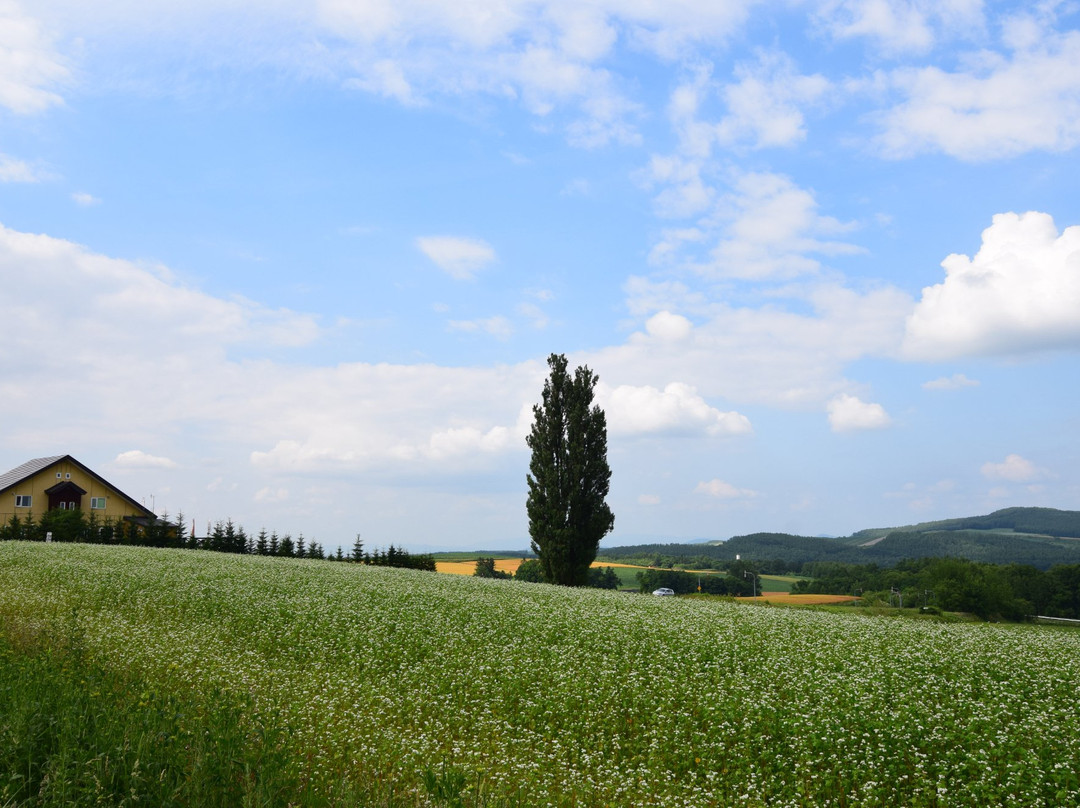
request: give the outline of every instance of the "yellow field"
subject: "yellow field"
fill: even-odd
[[[740,597],[736,599],[743,602],[763,602],[781,605],[816,605],[846,603],[859,599],[853,596],[841,595],[817,594],[793,594],[781,592],[766,592],[758,597]]]
[[[436,572],[472,576],[475,571],[475,561],[456,561],[450,562],[436,561]],[[508,559],[495,559],[495,570],[514,574],[523,559],[512,558]],[[594,562],[592,567],[601,567],[605,566],[627,568],[641,568],[633,565],[605,562]]]
[[[476,561],[470,561],[436,562],[436,572],[470,576],[474,574],[476,567]],[[495,559],[495,570],[514,574],[523,559],[511,558],[509,559]]]

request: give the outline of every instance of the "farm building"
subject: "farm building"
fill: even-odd
[[[122,492],[99,475],[69,455],[36,458],[0,475],[0,522],[9,520],[14,516],[24,521],[28,516],[38,520],[46,511],[57,509],[71,510],[80,509],[103,520],[153,521],[156,517],[153,512]]]

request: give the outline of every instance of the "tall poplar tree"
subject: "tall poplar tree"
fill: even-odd
[[[583,586],[588,583],[589,567],[595,558],[600,540],[613,529],[614,517],[605,500],[609,490],[611,472],[607,460],[607,434],[605,413],[592,401],[598,377],[585,366],[577,367],[572,378],[568,373],[566,355],[552,354],[548,360],[551,373],[544,386],[541,404],[533,406],[534,422],[526,443],[532,451],[528,481],[527,508],[532,549],[541,561],[545,581],[562,585]]]

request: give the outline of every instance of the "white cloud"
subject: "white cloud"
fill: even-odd
[[[1030,461],[1017,454],[1009,454],[1002,463],[987,462],[982,465],[981,472],[985,477],[991,480],[999,480],[1016,483],[1028,482],[1045,477],[1047,472]]]
[[[815,409],[853,385],[842,377],[845,365],[863,357],[894,356],[902,339],[905,319],[914,305],[909,295],[887,286],[861,293],[832,284],[814,284],[781,290],[762,307],[741,307],[698,300],[689,294],[684,300],[694,309],[695,323],[663,310],[659,319],[647,321],[643,330],[632,333],[622,345],[609,347],[582,357],[605,379],[616,378],[627,385],[655,385],[657,379],[678,378],[705,396],[740,403],[763,403],[784,408]],[[632,285],[631,305],[646,313],[654,303],[674,303],[683,291],[677,284],[655,284],[642,280]]]
[[[371,65],[365,77],[351,79],[345,82],[345,86],[354,89],[363,90],[394,99],[406,106],[421,106],[424,102],[415,95],[413,88],[405,76],[401,66],[392,60],[388,59],[382,59]]]
[[[529,320],[532,327],[538,330],[544,330],[549,324],[550,320],[547,314],[537,305],[530,303],[522,303],[517,306],[516,310],[519,315]]]
[[[950,33],[978,31],[983,27],[982,0],[825,0],[818,12],[819,18],[832,35],[838,38],[868,37],[876,40],[887,53],[922,52],[929,50],[936,42],[938,28]]]
[[[289,497],[289,493],[287,489],[279,487],[275,488],[274,487],[266,486],[257,491],[254,496],[254,501],[262,503],[266,503],[285,502]]]
[[[757,492],[749,489],[741,489],[717,478],[706,482],[700,482],[694,490],[694,493],[703,494],[714,498],[727,500],[752,499],[761,495]]]
[[[980,382],[969,378],[963,374],[955,374],[950,377],[943,377],[923,383],[922,387],[927,390],[938,391],[953,390],[957,390],[975,386],[979,386]]]
[[[817,271],[819,264],[812,254],[833,255],[857,253],[860,249],[850,244],[828,238],[851,230],[853,226],[818,213],[816,200],[811,192],[796,186],[789,178],[774,174],[751,173],[738,176],[733,191],[722,200],[718,214],[727,221],[723,236],[712,252],[711,259],[705,270],[721,276],[754,279],[777,277],[786,278]]]
[[[662,502],[661,497],[651,494],[640,494],[637,498],[638,504],[649,506],[659,505]]]
[[[119,454],[114,460],[115,465],[127,469],[147,470],[154,469],[173,469],[178,466],[174,461],[166,457],[155,456],[139,450],[132,450]]]
[[[692,227],[665,230],[661,241],[652,248],[651,263],[683,265],[708,277],[759,280],[791,278],[819,271],[821,264],[816,257],[860,253],[862,249],[836,237],[851,231],[855,225],[820,214],[814,192],[800,187],[786,176],[770,173],[735,173],[730,176],[730,188],[725,192],[702,183],[699,170],[689,171],[690,163],[673,158],[680,168],[668,172],[669,160],[653,158],[651,181],[670,184],[657,195],[658,214],[670,216],[697,215]]]
[[[734,144],[748,141],[756,148],[789,146],[806,138],[802,107],[819,102],[831,85],[822,75],[799,75],[791,58],[780,52],[759,52],[757,64],[739,64],[734,71],[739,83],[727,85],[720,91],[729,113],[716,125],[715,136],[720,144]]]
[[[484,240],[447,236],[429,236],[416,238],[416,246],[434,263],[456,280],[473,280],[481,269],[496,260],[496,254],[493,248]]]
[[[922,298],[909,318],[904,345],[908,357],[935,360],[975,355],[998,355],[1080,347],[1080,226],[1067,227],[1060,235],[1050,215],[1030,211],[1020,215],[1012,213],[994,215],[992,225],[983,231],[981,248],[974,258],[953,253],[942,262],[946,275],[944,282],[924,289]]]
[[[69,78],[69,72],[62,59],[53,48],[53,40],[40,21],[26,14],[15,0],[0,0],[0,105],[17,114],[24,115],[35,114],[62,103],[62,98],[52,89]]]
[[[897,70],[888,80],[905,98],[900,104],[874,117],[882,130],[876,141],[886,156],[900,158],[937,150],[961,160],[976,161],[1008,157],[1033,150],[1064,151],[1080,145],[1080,31],[1059,34],[1047,31],[1028,47],[1019,48],[1007,58],[992,52],[979,53],[968,70],[949,73],[935,66]]]
[[[665,311],[661,311],[649,318],[645,325],[646,331],[649,335],[663,341],[667,342],[684,340],[692,334],[693,324],[685,317]]]
[[[35,169],[28,163],[5,154],[0,153],[0,183],[35,183],[47,178],[45,174]]]
[[[105,257],[70,241],[12,230],[0,225],[0,278],[20,278],[17,288],[7,295],[5,316],[0,319],[0,343],[17,344],[41,325],[40,301],[48,298],[51,319],[64,325],[60,330],[72,351],[70,359],[115,374],[109,354],[125,354],[130,333],[138,334],[138,341],[151,353],[172,354],[181,346],[203,347],[202,338],[218,344],[211,349],[220,353],[223,344],[266,342],[278,345],[304,345],[318,336],[318,327],[313,318],[283,309],[272,310],[242,299],[225,301],[179,284],[166,268]],[[105,328],[104,323],[124,323],[124,328]]]
[[[485,333],[504,341],[513,335],[513,326],[505,316],[496,315],[489,318],[484,318],[473,320],[462,321],[454,320],[448,322],[449,330],[467,333]]]
[[[680,383],[670,383],[662,390],[649,386],[638,387],[623,385],[611,388],[601,383],[597,389],[597,401],[605,411],[609,428],[613,434],[640,435],[666,433],[693,434],[702,433],[712,436],[723,436],[749,434],[753,431],[749,419],[737,412],[724,412],[710,406],[691,386]]]
[[[101,203],[101,199],[97,198],[90,194],[85,192],[73,192],[71,195],[71,199],[78,205],[82,207],[90,207],[95,206]]]
[[[881,404],[864,402],[857,397],[847,394],[842,394],[828,402],[827,407],[828,417],[831,429],[836,432],[842,432],[879,429],[890,426],[892,422]]]

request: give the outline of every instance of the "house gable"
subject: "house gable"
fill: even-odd
[[[0,476],[0,521],[9,521],[12,517],[37,519],[52,508],[79,509],[100,519],[156,518],[153,512],[130,497],[69,455],[33,459]]]

